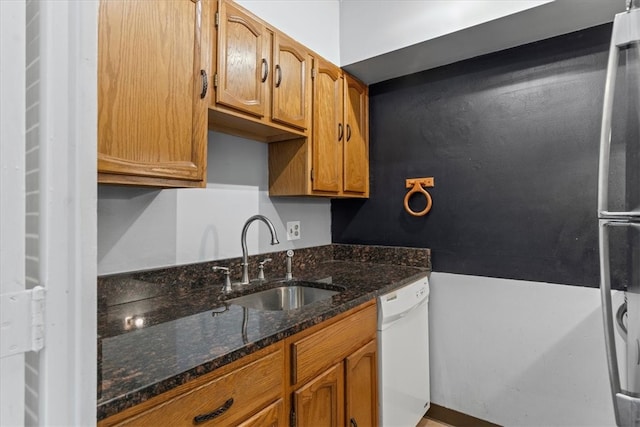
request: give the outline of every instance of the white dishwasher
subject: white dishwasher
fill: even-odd
[[[429,349],[428,316],[429,283],[426,277],[387,294],[378,297],[378,356],[379,400],[379,419],[381,427],[415,427],[430,406]]]

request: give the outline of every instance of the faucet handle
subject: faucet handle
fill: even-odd
[[[265,263],[270,262],[273,260],[271,258],[267,258],[258,263],[259,272],[258,275],[258,280],[263,280],[265,279],[264,272],[264,267]]]
[[[225,276],[223,289],[222,287],[223,292],[230,292],[232,289],[230,277],[230,270],[228,267],[216,266],[215,266],[211,268],[214,271],[222,271]]]
[[[286,269],[285,280],[291,280],[293,279],[292,272],[292,258],[294,254],[293,250],[288,250],[286,253]]]

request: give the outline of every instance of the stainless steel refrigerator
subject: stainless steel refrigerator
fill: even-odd
[[[600,265],[600,285],[610,383],[617,426],[640,427],[640,0],[627,0],[627,11],[615,16],[607,69],[600,143],[598,205]],[[624,302],[615,308],[612,304],[612,289],[624,292]],[[616,333],[622,338],[623,346],[616,347]]]

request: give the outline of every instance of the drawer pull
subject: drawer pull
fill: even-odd
[[[234,399],[230,398],[220,407],[209,413],[201,415],[195,416],[193,420],[193,424],[200,424],[205,422],[216,418],[226,412],[234,403]]]
[[[267,80],[269,71],[268,67],[269,68],[267,60],[264,58],[262,59],[263,73],[260,81],[264,83]]]
[[[208,77],[206,71],[202,69],[200,71],[202,82],[202,88],[200,96],[201,99],[204,99],[207,93],[208,87]]]
[[[276,65],[275,69],[277,76],[276,83],[275,81],[275,86],[277,89],[280,85],[282,80],[282,70],[279,64],[277,65]]]

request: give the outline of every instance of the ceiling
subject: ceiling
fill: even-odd
[[[340,64],[348,71],[368,84],[374,83],[448,64],[489,53],[564,34],[612,21],[616,13],[624,12],[625,0],[556,0],[544,2],[541,1],[526,9],[471,26],[425,39],[419,42],[399,47],[356,62]],[[351,25],[361,25],[360,48],[366,51],[367,43],[376,43],[375,37],[380,25],[390,25],[382,23],[368,22],[364,18],[355,23],[344,22],[349,17],[343,12],[345,3],[364,5],[369,2],[374,8],[386,3],[386,8],[393,8],[393,2],[376,0],[369,1],[357,0],[341,0],[341,53],[345,53],[344,27]],[[462,8],[469,0],[448,0],[449,5],[455,1]],[[415,3],[424,9],[432,0],[423,0]],[[386,9],[389,19],[394,19],[392,9]]]

